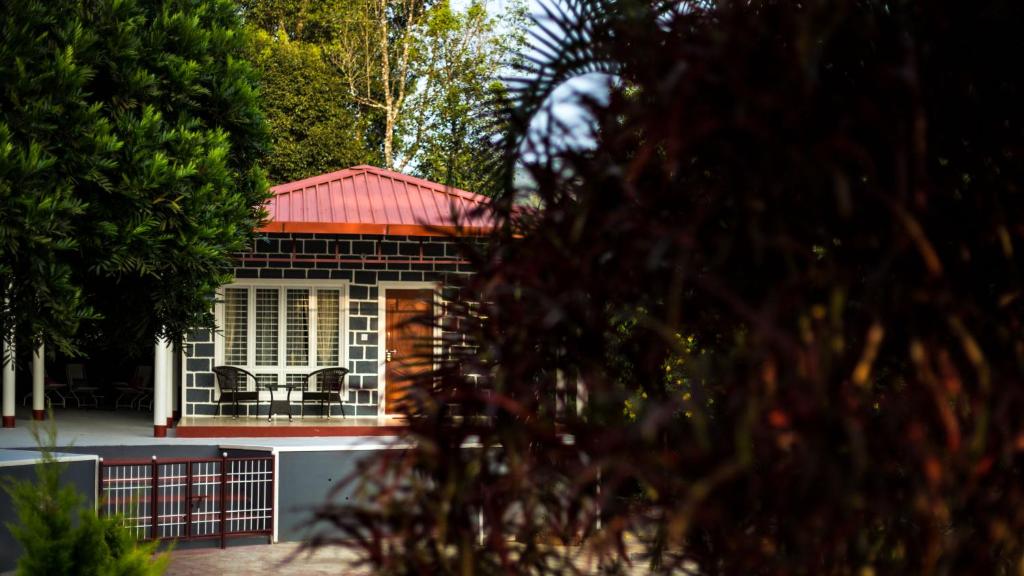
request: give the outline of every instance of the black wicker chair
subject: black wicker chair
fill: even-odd
[[[260,402],[260,385],[255,375],[241,368],[233,366],[218,366],[213,369],[220,391],[220,395],[218,399],[218,415],[221,414],[221,406],[223,402],[231,402],[234,406],[234,418],[238,418],[239,403],[246,402],[255,402],[258,415]],[[247,385],[247,379],[251,379],[254,384],[251,390]],[[271,404],[273,404],[273,387],[268,387],[271,397]]]
[[[349,371],[347,368],[334,367],[318,369],[306,377],[301,404],[300,417],[304,417],[304,408],[307,403],[319,403],[322,417],[326,412],[326,417],[330,419],[330,409],[332,401],[336,400],[341,407],[342,417],[346,417],[344,410],[344,399],[347,398],[348,392],[345,377]],[[313,387],[313,382],[317,382],[317,387]]]

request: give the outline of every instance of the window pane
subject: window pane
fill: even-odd
[[[228,288],[224,293],[225,324],[224,328],[225,342],[225,363],[229,365],[247,365],[247,337],[248,289]]]
[[[305,366],[309,364],[309,290],[303,289],[288,289],[286,295],[287,330],[286,335],[286,366]]]
[[[337,366],[340,358],[340,344],[339,340],[340,320],[340,290],[317,290],[317,366]]]
[[[277,366],[278,359],[278,289],[256,289],[255,299],[255,366]]]

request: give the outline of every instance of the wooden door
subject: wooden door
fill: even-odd
[[[399,408],[410,380],[416,375],[432,369],[433,360],[432,356],[433,346],[432,337],[433,291],[429,289],[388,289],[385,293],[386,304],[385,309],[385,412],[389,414],[401,412]],[[428,324],[421,320],[429,315],[432,321]]]

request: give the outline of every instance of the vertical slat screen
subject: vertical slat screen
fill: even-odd
[[[340,358],[340,291],[319,289],[317,293],[317,366],[337,366]]]
[[[225,363],[231,365],[247,365],[247,354],[248,336],[247,332],[248,320],[248,289],[229,288],[224,291],[225,324],[224,329],[225,346],[224,350],[225,356]]]

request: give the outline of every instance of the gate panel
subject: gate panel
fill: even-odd
[[[100,461],[101,493],[101,514],[109,516],[120,516],[125,526],[139,539],[207,539],[220,538],[223,546],[226,536],[265,535],[272,537],[274,512],[273,497],[274,475],[273,457],[202,459],[169,459],[159,460],[154,457],[151,461]]]

